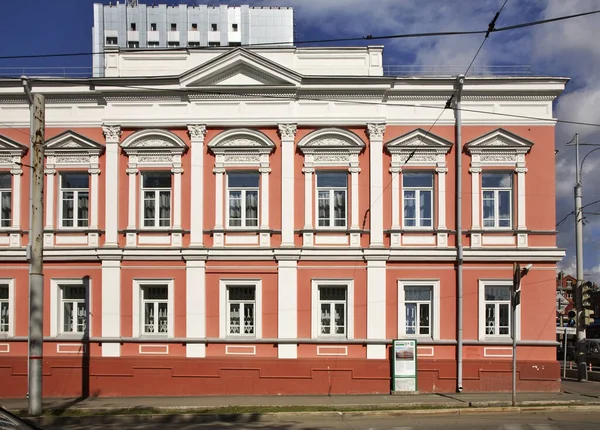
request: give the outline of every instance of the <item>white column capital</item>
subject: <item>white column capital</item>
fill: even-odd
[[[269,167],[260,167],[258,171],[262,174],[267,174],[271,173],[271,168]]]
[[[187,126],[188,130],[188,133],[193,144],[194,143],[203,143],[205,138],[206,132],[206,125],[193,125],[191,124]]]
[[[119,143],[122,132],[120,125],[102,125],[102,129],[107,143]]]
[[[434,170],[439,174],[446,174],[448,172],[448,168],[446,167],[439,167]]]
[[[369,138],[371,141],[376,140],[383,140],[383,138],[386,128],[386,124],[382,123],[370,123],[368,124],[367,125],[367,129]]]
[[[129,167],[126,169],[126,173],[129,175],[135,175],[139,173],[139,169],[138,169],[134,167]]]
[[[315,171],[316,170],[312,167],[304,167],[302,170],[302,172],[309,175],[314,173]]]
[[[278,124],[278,130],[282,141],[293,141],[295,137],[295,135],[297,131],[297,125],[295,124]]]
[[[516,173],[519,174],[523,174],[527,173],[528,169],[524,167],[517,167],[515,170]]]
[[[223,167],[216,167],[214,168],[213,169],[213,173],[220,175],[225,173],[225,168]]]
[[[56,170],[52,168],[52,169],[47,168],[44,170],[44,174],[50,176],[52,176],[56,174],[57,172]],[[12,174],[12,171],[11,172]]]
[[[469,172],[474,174],[478,174],[482,172],[482,168],[480,167],[471,167],[470,169],[469,167]]]

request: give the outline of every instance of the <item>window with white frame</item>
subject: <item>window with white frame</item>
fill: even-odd
[[[169,227],[171,223],[171,185],[172,177],[171,172],[164,171],[162,172],[144,172],[142,175],[142,205],[143,227]]]
[[[316,177],[317,199],[317,209],[318,227],[346,227],[347,223],[346,217],[347,211],[347,172],[343,171],[335,172],[317,172]]]
[[[142,334],[147,335],[159,334],[160,335],[167,335],[169,331],[169,290],[168,285],[142,285],[141,289],[142,313]]]
[[[230,227],[257,227],[259,214],[259,172],[230,171],[227,173],[228,219],[227,225]]]
[[[60,326],[61,333],[66,334],[84,334],[86,331],[88,318],[87,293],[87,288],[83,285],[62,285],[60,288],[61,297]]]
[[[10,315],[11,317],[10,295],[10,291],[9,284],[2,283],[0,286],[0,334],[6,334],[10,332],[11,326],[11,322]]]
[[[330,337],[353,338],[353,316],[354,290],[352,281],[323,280],[313,281],[312,286],[312,310],[313,314],[312,329],[312,337],[317,338],[322,337],[326,338]]]
[[[61,204],[60,209],[61,227],[88,227],[89,219],[89,174],[81,172],[70,172],[68,173],[61,173],[60,178],[60,196]]]
[[[482,206],[483,228],[510,228],[512,216],[512,174],[500,172],[482,172]]]
[[[227,287],[227,336],[256,336],[256,290],[254,285],[235,285]]]
[[[440,339],[440,280],[407,280],[405,281],[398,281],[398,336],[403,337],[407,336],[422,337],[436,340]]]
[[[510,301],[511,287],[502,285],[485,285],[484,298],[485,328],[485,336],[511,336],[511,303]]]
[[[431,228],[433,224],[433,173],[429,172],[406,172],[402,174],[403,200],[403,217],[404,227],[420,227]]]
[[[8,172],[0,173],[0,202],[1,206],[0,217],[0,227],[10,227],[11,223],[12,211],[12,175]]]

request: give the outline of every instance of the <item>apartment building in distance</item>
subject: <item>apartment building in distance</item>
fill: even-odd
[[[46,96],[44,275],[44,396],[106,396],[390,393],[391,388],[390,352],[392,339],[417,339],[417,387],[420,392],[507,391],[511,388],[512,333],[517,337],[517,388],[523,391],[559,391],[561,381],[555,341],[556,264],[565,254],[556,245],[553,100],[563,92],[567,78],[527,76],[468,76],[462,89],[462,140],[458,143],[453,109],[442,110],[457,84],[454,76],[391,76],[383,72],[383,46],[334,48],[218,48],[207,50],[141,52],[120,48],[105,53],[105,78],[70,80],[31,79],[33,90]],[[0,234],[0,397],[24,397],[27,387],[29,177],[29,108],[20,79],[1,79],[0,88],[0,200],[2,204]],[[523,279],[515,326],[511,326],[510,293],[514,262],[533,266]],[[463,259],[457,261],[456,176],[461,176]],[[456,264],[463,264],[462,286],[458,284]],[[463,167],[457,172],[456,151]]]

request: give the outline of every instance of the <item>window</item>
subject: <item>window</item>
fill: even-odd
[[[211,23],[211,31],[217,31],[218,29],[218,27],[216,23]]]
[[[159,172],[145,173],[142,175],[143,217],[143,227],[169,227],[171,220],[171,172]]]
[[[175,23],[171,23],[170,26],[170,30],[173,31],[177,31],[177,24]]]
[[[168,289],[168,285],[150,285],[141,287],[142,299],[142,334],[160,334],[167,335],[169,331],[169,313],[168,304],[169,298]]]
[[[566,288],[570,288],[568,289],[572,288],[572,282],[571,280],[567,280],[566,283]]]
[[[175,41],[170,41],[172,42],[168,42],[168,46],[171,47],[178,47],[180,46],[179,42]]]
[[[254,285],[250,286],[231,286],[227,288],[227,314],[228,328],[227,332],[228,336],[255,336],[256,320],[256,293]]]
[[[139,42],[128,42],[128,48],[139,48]]]
[[[89,193],[89,174],[80,172],[75,173],[64,173],[60,175],[61,227],[88,227]]]
[[[325,280],[313,280],[312,285],[312,338],[329,337],[353,338],[353,310],[354,296],[353,281]]]
[[[200,46],[200,42],[189,42],[188,46],[191,47],[198,47]]]
[[[403,184],[404,227],[432,227],[433,185],[433,174],[426,172],[407,172],[402,174]]]
[[[151,31],[157,31],[157,24],[155,23],[151,23],[150,26]]]
[[[136,23],[131,23],[130,25],[130,29],[131,31],[135,31],[137,30],[137,26]]]
[[[244,337],[261,338],[262,334],[262,282],[259,280],[235,279],[236,280],[220,280],[219,297],[220,321],[220,325],[219,329],[221,338],[234,337]]]
[[[484,307],[485,317],[485,336],[511,336],[510,323],[510,310],[511,306],[510,299],[511,286],[507,286],[485,285]]]
[[[193,23],[191,24],[191,28],[193,31],[197,31],[198,29],[198,25],[197,23]]]
[[[259,172],[239,172],[230,172],[227,174],[228,206],[228,227],[258,227],[259,183]]]
[[[484,172],[482,175],[482,205],[483,227],[492,228],[511,228],[512,188],[512,174],[508,173],[488,173]]]
[[[238,25],[237,23],[233,23],[232,26],[232,31],[234,32],[238,32]]]
[[[220,46],[220,42],[209,42],[209,46],[212,47],[218,47]]]
[[[418,337],[436,340],[440,339],[440,280],[418,280],[420,281],[409,280],[405,281],[398,281],[398,337]]]
[[[10,298],[9,285],[4,283],[0,285],[0,334],[5,334],[9,333],[11,326],[10,320],[11,313]]]
[[[241,42],[229,42],[229,46],[231,47],[236,46],[241,46]]]
[[[347,172],[317,172],[317,200],[318,222],[319,227],[346,227],[346,216]]]
[[[107,37],[106,40],[106,45],[117,45],[118,43],[118,38],[116,37]]]
[[[148,42],[148,46],[151,47],[159,47],[159,42]]]
[[[86,287],[82,285],[66,285],[61,287],[61,304],[60,321],[61,333],[68,334],[76,333],[82,334],[86,332],[87,322],[87,313],[86,298],[87,294]]]
[[[9,173],[0,173],[0,202],[1,206],[0,217],[0,227],[11,227],[12,207],[12,175]]]

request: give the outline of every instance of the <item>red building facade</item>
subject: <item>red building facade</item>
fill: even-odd
[[[90,82],[32,80],[34,89],[47,95],[44,260],[44,396],[379,393],[390,392],[390,342],[397,337],[418,339],[418,387],[423,392],[510,390],[511,338],[509,295],[513,261],[534,265],[522,283],[522,297],[516,318],[518,385],[519,390],[558,391],[560,379],[555,347],[555,265],[564,255],[555,242],[553,100],[564,89],[565,78],[506,77],[468,78],[464,84],[461,158],[463,232],[462,365],[458,364],[455,127],[451,108],[431,127],[455,87],[455,78],[403,78],[382,76],[380,47],[358,48],[248,50],[172,53],[173,72],[149,80],[130,76],[128,60],[151,71],[152,59],[143,53],[119,53],[105,63],[120,68]],[[29,239],[28,108],[20,81],[0,81],[0,177],[2,185],[2,228],[0,239],[0,293],[3,314],[0,350],[0,397],[22,397],[27,389],[28,266],[25,247]]]

